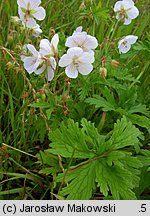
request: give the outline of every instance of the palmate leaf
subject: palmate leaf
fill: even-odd
[[[55,131],[50,133],[49,139],[53,142],[49,145],[53,148],[48,151],[55,154],[59,154],[64,157],[71,156],[72,152],[75,151],[73,157],[77,158],[84,159],[84,161],[70,168],[65,178],[65,180],[68,184],[62,188],[59,195],[64,196],[68,199],[90,199],[94,191],[95,193],[97,187],[100,187],[100,191],[103,195],[107,197],[109,192],[114,199],[137,199],[132,189],[138,186],[140,173],[139,168],[143,165],[137,158],[132,156],[132,153],[124,151],[124,147],[137,145],[139,141],[138,138],[141,134],[139,130],[134,126],[133,126],[131,122],[127,121],[126,117],[124,117],[116,123],[109,139],[104,137],[100,135],[95,127],[92,123],[87,121],[86,119],[82,119],[81,124],[81,129],[79,124],[75,123],[71,120],[69,120],[67,125],[63,124]],[[62,182],[64,177],[64,173],[60,173],[56,179],[56,182]]]
[[[124,115],[129,119],[127,120],[131,120],[132,123],[144,128],[146,128],[149,132],[150,134],[150,119],[149,117],[150,113],[146,107],[146,106],[138,102],[138,95],[135,88],[132,92],[132,89],[121,89],[117,90],[118,95],[120,100],[116,104],[113,94],[112,95],[106,86],[102,91],[103,91],[103,97],[102,97],[98,95],[94,95],[93,98],[88,98],[84,101],[87,103],[96,107],[94,108],[100,108],[105,112],[112,111],[118,113],[123,116]],[[136,103],[134,102],[137,101]]]
[[[150,151],[148,150],[141,150],[140,152],[141,156],[140,154],[138,157],[142,163],[144,167],[145,166],[149,166],[150,168]]]
[[[143,116],[136,114],[127,114],[127,118],[133,122],[133,124],[134,124],[138,125],[147,129],[150,134],[150,118],[145,117],[147,116]]]
[[[67,198],[67,199],[80,200],[85,200],[89,199],[92,195],[92,193],[96,186],[95,183],[95,171],[94,173],[95,168],[95,164],[93,161],[93,163],[85,165],[85,166],[78,170],[74,171],[74,173],[70,174],[69,179],[68,179],[70,183],[69,182],[68,186],[63,188],[60,194],[60,195],[64,196],[68,195]]]
[[[126,146],[133,146],[139,142],[138,138],[141,136],[141,132],[130,122],[129,123],[124,115],[123,118],[121,120],[117,120],[117,123],[114,124],[114,128],[113,133],[111,137],[106,143],[107,149],[113,148],[118,149],[122,148]]]
[[[83,129],[79,128],[79,124],[74,122],[73,120],[69,119],[68,122],[67,127],[63,122],[60,126],[60,129],[55,130],[54,132],[50,132],[49,134],[49,138],[52,142],[53,143],[49,145],[53,148],[48,150],[50,151],[48,152],[55,154],[59,154],[63,156],[64,157],[71,157],[74,150],[75,148],[75,152],[74,157],[77,158],[90,158],[94,156],[94,153],[92,149],[90,150],[91,147],[88,144],[89,136],[87,135],[86,134]]]
[[[100,192],[104,194],[103,195],[107,197],[108,195],[109,189],[114,199],[136,199],[136,197],[132,189],[137,186],[140,178],[137,176],[141,173],[138,170],[132,167],[130,170],[130,166],[126,164],[125,166],[124,160],[125,162],[125,157],[121,161],[117,160],[114,158],[113,160],[117,162],[110,166],[107,163],[107,157],[106,157],[89,163],[84,166],[81,166],[84,164],[80,164],[81,168],[77,169],[77,168],[72,169],[72,173],[68,174],[66,179],[68,183],[68,186],[64,187],[59,195],[64,196],[68,195],[66,199],[87,199],[91,198],[93,190],[94,192],[97,185],[98,186],[100,187]],[[134,165],[132,160],[132,165],[137,167],[138,169],[141,165],[141,163],[134,157],[131,158],[134,160]],[[61,173],[57,179],[57,181],[61,181],[63,177]]]
[[[98,108],[102,107],[103,109],[103,111],[115,111],[116,108],[115,107],[113,104],[102,97],[98,95],[96,95],[92,98],[87,98],[85,101],[91,105],[95,105],[96,108]]]

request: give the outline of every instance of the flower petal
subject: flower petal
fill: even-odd
[[[24,61],[27,56],[23,55],[20,56],[22,61],[24,62]]]
[[[131,19],[129,18],[125,18],[124,25],[129,25],[131,23]]]
[[[89,63],[93,63],[94,61],[94,53],[92,52],[93,53],[89,52],[85,52],[79,57],[79,61],[84,62],[82,63],[87,63],[85,62]]]
[[[84,27],[80,26],[79,27],[78,26],[74,32],[82,32],[82,28]]]
[[[41,4],[41,0],[29,0],[31,1],[28,0],[29,3],[30,1],[30,8],[32,9],[36,9],[36,7],[37,7]]]
[[[130,6],[134,6],[134,2],[131,0],[124,0],[124,2],[126,2],[130,4]]]
[[[71,64],[72,60],[72,56],[71,58],[68,54],[65,54],[60,58],[59,63],[60,68],[61,67],[65,67],[70,64]]]
[[[132,6],[128,1],[124,0],[123,1],[119,1],[115,3],[114,8],[115,13],[116,12],[120,12],[120,11],[122,7],[126,10],[132,8]]]
[[[41,62],[36,60],[38,59],[33,56],[28,56],[30,57],[26,57],[24,60],[24,66],[28,73],[30,74],[36,70],[40,63]]]
[[[122,53],[126,53],[130,50],[131,46],[132,45],[128,43],[127,42],[125,46],[122,42],[118,47],[119,48],[119,52]]]
[[[48,66],[47,69],[47,77],[48,81],[51,81],[54,77],[54,70],[50,67],[52,66]]]
[[[79,73],[81,73],[83,75],[88,75],[93,69],[93,68],[92,64],[87,63],[83,63],[78,65],[78,69]]]
[[[57,51],[57,47],[59,42],[59,38],[58,34],[55,34],[52,39],[51,42],[52,47],[53,45],[54,51],[55,53]]]
[[[45,9],[42,7],[38,7],[36,11],[33,15],[37,20],[43,20],[45,18],[46,14]]]
[[[123,1],[117,1],[114,6],[114,10],[115,12],[119,11],[122,5],[123,5]]]
[[[26,8],[27,7],[27,3],[26,0],[17,0],[17,3],[19,7]]]
[[[36,26],[36,21],[32,18],[28,17],[28,18],[23,20],[25,24],[28,28],[31,28]]]
[[[35,48],[33,45],[29,44],[27,44],[27,47],[30,52],[36,57],[40,54],[39,53]]]
[[[72,64],[70,64],[70,65],[66,67],[65,71],[66,75],[70,78],[77,78],[78,74],[77,68]]]
[[[44,65],[38,69],[33,72],[38,75],[42,73],[46,68],[46,64],[42,64]]]
[[[52,53],[51,49],[51,45],[49,41],[50,40],[44,39],[42,39],[40,43],[40,51],[39,51],[41,55],[46,56],[46,55],[50,55]]]
[[[22,21],[24,20],[24,18],[25,12],[24,14],[20,7],[18,7],[18,12],[19,16]]]
[[[133,7],[129,10],[127,11],[127,15],[130,19],[134,19],[139,15],[139,11],[135,6]]]
[[[86,39],[86,37],[87,35],[82,32],[77,32],[79,33],[72,34],[74,35],[68,38],[67,39],[65,46],[70,47],[82,47],[82,46],[84,43]]]
[[[52,69],[54,69],[55,71],[56,67],[56,61],[54,57],[50,57],[49,60],[51,64]]]
[[[67,54],[71,57],[75,56],[79,56],[83,54],[83,50],[79,47],[73,47],[69,49],[68,48]]]
[[[71,35],[70,37],[68,37],[66,41],[65,46],[70,47],[76,47],[77,46],[76,42]]]
[[[90,49],[95,49],[98,45],[97,39],[95,37],[88,35],[87,34],[86,39],[83,46],[85,47],[83,48]]]
[[[32,28],[32,35],[36,37],[40,36],[38,35],[42,33],[42,30],[41,30],[39,25],[37,24],[36,26]]]
[[[129,35],[124,38],[129,42],[127,43],[133,44],[137,41],[138,37],[133,35]]]

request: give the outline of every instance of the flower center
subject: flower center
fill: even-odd
[[[27,21],[28,17],[29,17],[33,18],[34,16],[33,15],[36,11],[30,8],[31,4],[30,6],[30,1],[27,5],[27,8],[21,8],[21,9],[24,13],[24,17]]]
[[[127,11],[128,11],[132,8],[127,8],[126,10],[122,4],[120,10],[118,10],[119,15],[120,19],[123,19],[128,18]]]
[[[127,41],[124,41],[123,44],[125,47],[126,49],[127,47]]]
[[[79,61],[78,56],[75,55],[72,60],[73,63],[76,67],[78,65]]]

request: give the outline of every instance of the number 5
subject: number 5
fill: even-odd
[[[146,204],[141,204],[141,212],[146,212]]]

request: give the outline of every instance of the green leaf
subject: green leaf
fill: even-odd
[[[145,105],[139,104],[134,106],[133,106],[127,111],[130,113],[142,113],[143,114],[148,115],[149,113]]]
[[[148,150],[141,150],[140,153],[141,155],[138,156],[138,159],[142,162],[143,166],[150,166],[150,151]]]
[[[80,169],[75,171],[74,173],[70,175],[69,181],[71,181],[68,186],[63,188],[60,194],[60,195],[64,196],[68,195],[67,198],[67,199],[82,200],[84,199],[85,200],[89,199],[92,195],[92,193],[95,188],[95,174],[94,170],[95,166],[95,163],[91,163],[86,165]]]
[[[140,137],[142,133],[133,125],[132,124],[131,122],[127,121],[126,117],[124,116],[121,120],[117,120],[117,123],[114,124],[114,129],[111,137],[106,143],[107,149],[111,149],[111,148],[116,149],[125,148],[123,147],[130,146],[134,146],[138,144],[139,142],[138,137]]]
[[[74,122],[73,120],[69,119],[67,123],[67,127],[63,122],[60,126],[60,129],[56,129],[55,131],[49,133],[49,140],[51,140],[53,142],[49,145],[53,148],[48,150],[50,151],[49,152],[54,154],[58,154],[64,157],[71,157],[72,153],[74,150],[75,148],[75,153],[73,157],[76,158],[90,158],[94,156],[94,153],[91,147],[88,143],[89,139],[89,136],[87,136],[84,130],[80,128],[79,129],[79,124]]]
[[[58,153],[67,158],[72,152],[68,153],[68,149],[73,150],[74,148],[77,154],[72,157],[77,158],[84,159],[84,161],[79,163],[74,166],[69,168],[65,177],[65,181],[64,181],[64,174],[62,173],[57,176],[56,182],[62,182],[62,180],[68,184],[62,188],[59,195],[66,197],[69,199],[90,199],[93,193],[96,189],[96,187],[100,187],[100,191],[106,198],[108,194],[112,194],[113,199],[136,199],[133,189],[138,186],[140,173],[139,168],[142,167],[142,163],[140,161],[137,157],[133,157],[131,152],[127,152],[121,148],[129,146],[134,146],[139,142],[138,138],[141,134],[141,132],[127,120],[125,116],[121,120],[117,120],[117,122],[114,126],[111,136],[106,142],[106,136],[101,136],[93,124],[85,119],[81,119],[81,123],[82,129],[78,123],[74,123],[72,120],[68,120],[67,125],[61,123],[60,129],[55,132],[50,133],[50,138],[52,141],[51,146],[53,147],[48,151],[52,153],[58,154]],[[93,150],[91,155],[91,149]],[[86,157],[89,160],[85,160]]]
[[[47,119],[50,120],[52,112],[53,112],[54,108],[51,108],[47,110],[46,109]]]
[[[147,116],[143,116],[136,114],[127,114],[127,118],[133,122],[131,123],[138,125],[147,129],[150,134],[150,118],[145,117]]]
[[[102,108],[103,111],[115,111],[116,108],[115,108],[114,104],[113,104],[110,102],[106,100],[100,96],[96,95],[95,94],[93,98],[87,98],[85,101],[85,102],[90,104],[91,105],[95,105],[96,108]]]

